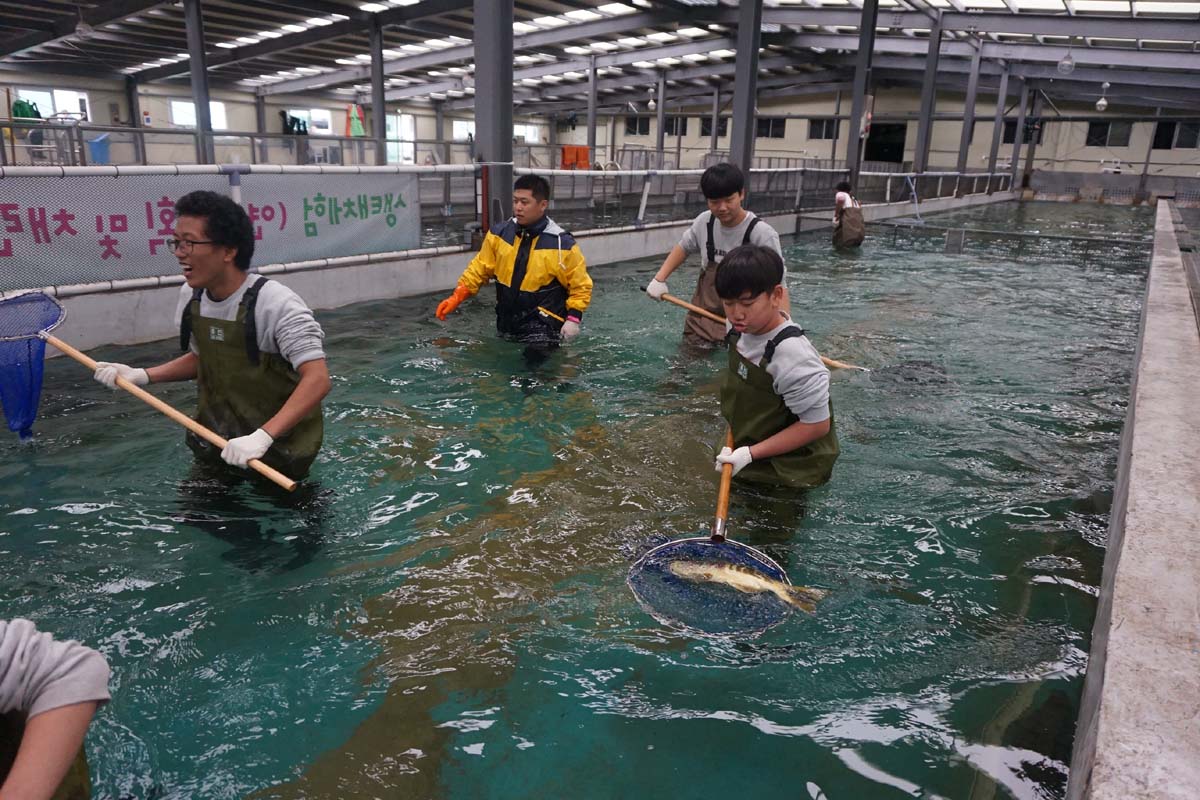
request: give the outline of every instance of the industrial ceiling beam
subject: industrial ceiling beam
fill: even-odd
[[[0,42],[0,58],[5,58],[22,53],[42,45],[75,35],[76,26],[81,20],[95,29],[164,4],[163,0],[112,0],[87,8],[80,6],[78,15],[73,14],[54,23],[51,30],[41,31],[6,42]]]

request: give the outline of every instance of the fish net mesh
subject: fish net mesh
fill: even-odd
[[[790,583],[784,570],[766,555],[750,547],[728,540],[716,544],[708,536],[669,542],[646,553],[631,567],[628,583],[638,601],[649,614],[664,624],[708,635],[755,635],[782,621],[791,613],[791,608],[771,592],[746,593],[718,582],[692,580],[678,576],[671,569],[672,563],[725,565],[758,574],[765,578],[786,584]]]
[[[61,323],[65,312],[56,300],[40,292],[31,292],[0,301],[0,403],[9,429],[24,439],[32,437],[32,426],[37,414],[42,385],[45,342],[38,336],[39,332],[51,330]]]

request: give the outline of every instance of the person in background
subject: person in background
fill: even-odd
[[[583,256],[574,238],[547,215],[550,193],[549,183],[541,176],[523,175],[515,181],[513,191],[513,217],[493,226],[486,235],[479,251],[463,272],[453,293],[436,307],[436,317],[443,321],[466,299],[473,296],[493,278],[496,282],[496,327],[502,337],[528,344],[553,347],[560,342],[569,342],[580,334],[583,315],[590,303],[593,285]]]
[[[715,462],[718,472],[726,462],[733,465],[734,475],[744,480],[808,489],[828,482],[840,450],[834,424],[829,388],[830,374],[802,328],[784,314],[782,283],[784,272],[782,258],[771,248],[746,244],[731,251],[716,271],[715,289],[723,304],[730,342],[728,367],[721,386],[721,411],[732,432],[734,448],[723,447]]]
[[[25,619],[0,620],[0,800],[48,800],[53,797],[85,800],[91,793],[82,746],[86,731],[97,709],[111,698],[108,690],[109,666],[101,654],[74,641],[58,642]]]
[[[175,315],[179,327],[182,356],[146,370],[108,361],[98,363],[94,378],[112,389],[118,376],[138,385],[195,379],[199,385],[197,421],[229,440],[219,457],[227,463],[244,469],[250,459],[259,459],[295,480],[306,476],[321,447],[323,437],[322,400],[332,388],[323,348],[324,333],[304,301],[285,285],[248,272],[255,247],[254,231],[246,211],[231,198],[209,191],[193,191],[176,202],[175,238],[167,241],[185,276]],[[214,449],[190,431],[186,441],[200,459],[211,459]]]
[[[833,243],[836,248],[859,247],[865,238],[865,223],[860,203],[853,197],[851,184],[846,180],[837,184],[835,197]]]
[[[672,273],[693,254],[704,251],[704,261],[691,302],[715,314],[723,314],[721,301],[714,288],[716,270],[728,252],[740,245],[753,244],[767,247],[782,255],[779,235],[770,225],[742,207],[745,196],[745,177],[741,169],[731,163],[720,163],[707,168],[701,176],[700,186],[709,210],[697,216],[678,244],[674,246],[645,290],[653,299],[660,300],[669,290],[666,282]],[[690,312],[685,317],[684,338],[696,343],[708,345],[725,341],[725,327],[718,323]],[[787,290],[784,285],[784,311],[788,308]]]

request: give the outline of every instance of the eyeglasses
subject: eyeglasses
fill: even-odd
[[[164,242],[171,252],[182,251],[185,255],[191,253],[195,245],[206,244],[217,244],[213,241],[190,240],[172,239],[168,239]]]

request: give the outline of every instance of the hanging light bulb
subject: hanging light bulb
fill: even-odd
[[[83,19],[82,12],[82,7],[78,5],[77,9],[78,17],[78,21],[74,29],[74,33],[77,38],[81,40],[85,40],[91,38],[94,33],[94,28]]]
[[[649,92],[650,96],[647,105],[648,110],[653,111],[655,110],[657,105],[655,97],[655,91],[652,87]]]
[[[1063,75],[1069,75],[1075,70],[1075,60],[1072,56],[1070,43],[1069,42],[1067,52],[1057,65],[1057,71]]]
[[[1106,81],[1102,83],[1102,96],[1097,101],[1095,105],[1096,110],[1102,112],[1106,110],[1108,106],[1108,102],[1106,97],[1106,93],[1111,84]]]

